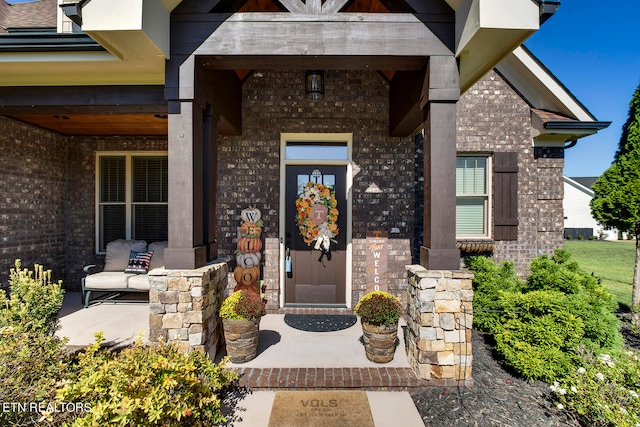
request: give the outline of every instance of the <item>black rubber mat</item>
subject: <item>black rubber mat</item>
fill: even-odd
[[[330,315],[308,314],[303,315],[297,314],[285,314],[284,320],[287,325],[295,329],[311,332],[328,332],[346,329],[354,325],[357,321],[357,317],[354,315]]]

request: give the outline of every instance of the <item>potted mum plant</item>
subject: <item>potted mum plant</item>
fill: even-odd
[[[385,363],[389,362],[393,359],[397,343],[398,322],[402,311],[402,306],[400,300],[396,297],[387,292],[381,291],[373,291],[366,295],[359,301],[354,310],[356,315],[360,316],[363,333],[363,341],[367,358],[372,361],[378,363]]]
[[[227,353],[232,363],[243,363],[251,360],[255,358],[257,354],[257,350],[259,333],[259,325],[261,317],[265,314],[264,303],[257,292],[245,289],[234,292],[228,297],[223,302],[220,309],[220,316],[222,319],[226,345]]]

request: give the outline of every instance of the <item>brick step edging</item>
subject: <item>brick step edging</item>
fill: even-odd
[[[470,386],[469,380],[456,381],[441,379],[424,380],[417,377],[411,368],[272,368],[232,368],[231,369],[239,375],[239,385],[253,390],[260,389],[348,389],[355,388],[369,390],[400,390],[405,391],[428,386]]]

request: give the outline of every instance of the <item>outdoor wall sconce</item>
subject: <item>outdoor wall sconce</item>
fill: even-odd
[[[324,94],[324,71],[320,70],[309,70],[305,72],[305,93],[308,98],[314,101],[318,101],[322,99]]]

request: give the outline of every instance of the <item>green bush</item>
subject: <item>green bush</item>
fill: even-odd
[[[8,298],[0,291],[0,305],[2,309],[0,316],[0,328],[10,326],[25,332],[41,332],[47,335],[53,335],[58,327],[57,314],[62,305],[63,297],[62,282],[55,283],[51,282],[51,272],[36,264],[34,270],[21,269],[21,263],[19,259],[15,261],[15,268],[10,270],[10,285]]]
[[[505,357],[505,361],[525,378],[552,381],[567,374],[575,364],[575,358],[572,351],[578,344],[583,336],[584,325],[581,319],[568,312],[565,308],[566,296],[556,291],[534,291],[525,294],[519,293],[503,293],[500,300],[505,311],[502,323],[495,327],[493,331],[499,352]]]
[[[66,378],[68,370],[66,363],[68,359],[63,348],[64,342],[53,335],[57,327],[57,313],[62,303],[63,295],[61,283],[51,283],[50,272],[45,271],[41,266],[35,265],[35,271],[23,270],[18,259],[10,273],[9,296],[0,291],[0,402],[14,404],[46,406],[55,400],[55,386]],[[48,419],[42,419],[38,410],[13,408],[9,411],[0,411],[0,425],[7,426],[58,425],[68,413],[58,413]]]
[[[622,341],[618,321],[614,313],[616,306],[615,300],[594,277],[582,271],[567,251],[559,250],[551,257],[541,256],[532,261],[531,273],[525,282],[519,281],[512,268],[508,264],[496,265],[488,259],[470,259],[467,264],[474,274],[474,325],[494,335],[497,351],[504,356],[507,363],[526,378],[554,381],[566,375],[577,367],[576,348],[581,345],[597,353],[620,348]]]
[[[502,313],[502,306],[499,300],[501,292],[519,292],[523,286],[522,282],[515,273],[514,264],[511,262],[504,262],[498,265],[489,258],[480,256],[466,258],[465,263],[470,270],[474,272],[474,298],[473,302],[474,310],[474,326],[478,329],[487,332],[491,332],[497,324],[501,323]]]
[[[581,349],[579,367],[571,371],[564,379],[555,382],[550,387],[558,402],[558,407],[574,411],[582,418],[582,424],[597,427],[607,427],[611,426],[624,427],[634,427],[640,425],[640,354],[636,352],[621,352],[611,355],[605,353],[598,356],[592,352]]]
[[[90,408],[70,425],[75,427],[92,426],[189,426],[213,425],[226,421],[219,407],[224,391],[237,378],[237,374],[225,369],[225,362],[219,365],[214,364],[207,355],[196,351],[185,354],[180,353],[175,345],[163,343],[151,346],[144,346],[139,342],[117,354],[100,348],[102,337],[99,333],[94,344],[78,356],[77,378],[58,390],[58,400],[70,402],[82,402]]]

